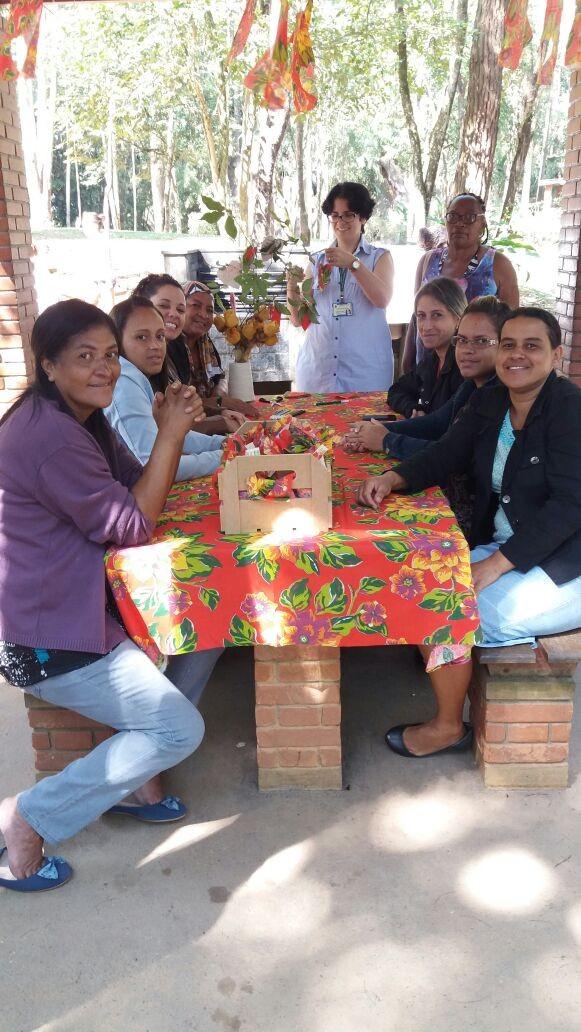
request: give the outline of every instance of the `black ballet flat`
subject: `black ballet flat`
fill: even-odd
[[[450,753],[458,753],[466,751],[471,748],[473,741],[473,729],[471,725],[464,723],[465,733],[456,742],[451,745],[427,754],[419,755],[412,753],[404,743],[403,736],[408,727],[420,726],[419,724],[399,725],[393,727],[386,732],[385,737],[385,742],[390,749],[401,756],[418,759],[424,759],[436,755],[442,755]]]

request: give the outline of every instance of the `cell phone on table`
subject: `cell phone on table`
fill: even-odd
[[[384,423],[389,422],[397,421],[397,415],[394,413],[385,413],[383,414],[366,414],[362,416],[362,420],[367,421],[376,420]]]

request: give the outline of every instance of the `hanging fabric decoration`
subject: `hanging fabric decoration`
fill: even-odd
[[[532,29],[527,16],[527,0],[510,0],[505,13],[503,43],[498,62],[501,66],[513,70],[517,68],[520,62],[524,46],[528,44],[532,38]]]
[[[34,77],[43,0],[11,0],[9,13],[6,22],[0,30],[0,79],[5,81],[14,80],[18,75],[18,68],[12,56],[11,45],[14,39],[21,36],[26,44],[26,52],[21,74],[28,78]]]
[[[573,23],[567,44],[565,59],[565,65],[568,67],[573,67],[577,65],[581,65],[581,12],[576,14]]]
[[[247,42],[255,17],[256,0],[246,0],[246,5],[240,22],[233,40],[226,64],[229,64],[242,53]]]
[[[289,64],[289,43],[288,34],[289,0],[281,0],[280,12],[274,45],[271,51],[267,51],[245,77],[244,85],[254,92],[259,105],[272,109],[285,108],[292,85]]]
[[[313,0],[307,0],[304,8],[297,15],[294,31],[289,39],[289,16],[290,0],[281,0],[279,18],[273,50],[266,51],[245,77],[244,85],[254,93],[259,105],[271,109],[282,109],[286,107],[290,95],[297,114],[309,112],[316,106],[317,98],[313,85],[314,69],[314,57],[310,29]],[[229,63],[241,54],[247,42],[256,15],[256,0],[246,0],[246,5],[227,59]]]
[[[312,13],[313,0],[308,0],[304,9],[298,13],[292,40],[291,70],[294,106],[297,113],[302,113],[310,111],[316,106],[317,96],[313,89],[314,61],[314,56],[310,31],[310,24]]]
[[[550,85],[552,80],[557,57],[561,21],[563,5],[562,0],[547,0],[544,23],[540,46],[539,70],[537,76],[538,85]]]

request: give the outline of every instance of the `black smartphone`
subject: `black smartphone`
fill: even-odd
[[[367,414],[362,416],[362,419],[365,421],[377,420],[384,423],[389,422],[397,421],[397,415],[393,413],[385,413],[383,414]]]

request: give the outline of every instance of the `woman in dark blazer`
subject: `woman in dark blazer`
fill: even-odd
[[[496,368],[499,385],[480,390],[445,436],[394,471],[366,480],[360,487],[360,501],[375,508],[393,490],[415,491],[445,481],[450,474],[466,472],[472,476],[475,495],[471,540],[472,571],[485,645],[500,645],[533,640],[536,636],[568,631],[581,625],[581,389],[555,372],[562,356],[560,329],[555,317],[541,309],[524,307],[514,311],[502,326]],[[387,733],[387,745],[404,755],[426,755],[449,748],[456,750],[470,745],[470,731],[462,723],[462,708],[471,673],[470,664],[441,666],[431,674],[439,709],[433,721],[413,727],[399,727]]]

